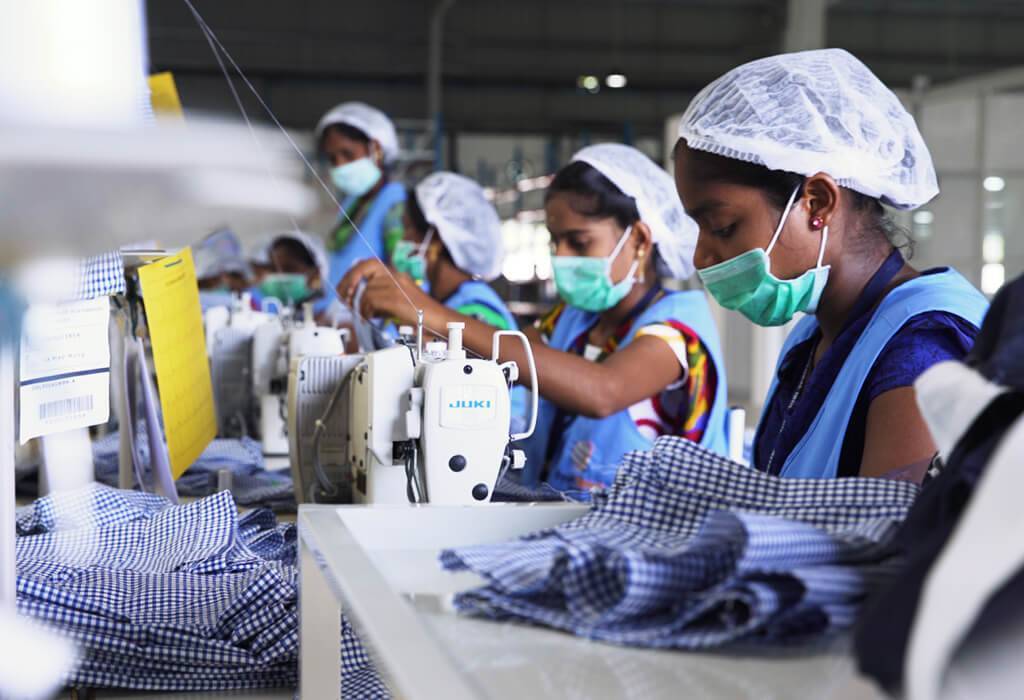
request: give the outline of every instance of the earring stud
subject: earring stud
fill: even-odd
[[[811,219],[810,225],[812,229],[818,230],[822,228],[824,224],[823,220],[820,216],[816,216]]]

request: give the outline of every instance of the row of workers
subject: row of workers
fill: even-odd
[[[776,475],[805,477],[878,476],[919,479],[937,451],[913,397],[913,380],[936,362],[961,359],[972,346],[988,304],[984,296],[952,268],[917,271],[904,259],[886,206],[910,211],[939,194],[934,166],[918,127],[894,94],[856,58],[840,49],[778,55],[738,66],[710,84],[693,99],[680,122],[674,153],[675,179],[635,149],[615,143],[584,147],[554,176],[545,197],[546,224],[552,238],[554,280],[562,302],[526,331],[534,346],[541,402],[537,433],[528,441],[526,479],[568,490],[610,482],[624,452],[648,448],[659,434],[683,435],[716,451],[726,449],[727,380],[719,339],[703,292],[665,290],[661,279],[686,279],[695,271],[715,301],[762,326],[778,326],[805,312],[785,343],[753,444],[753,467]],[[319,147],[332,166],[332,180],[345,197],[337,227],[328,237],[327,287],[350,305],[361,280],[367,282],[360,313],[413,324],[422,308],[426,327],[443,329],[450,320],[466,322],[464,341],[470,350],[489,355],[494,327],[511,327],[509,309],[486,283],[499,275],[502,250],[498,217],[479,186],[458,174],[436,173],[408,192],[387,177],[398,150],[395,129],[384,114],[361,103],[344,103],[327,114],[316,129]],[[522,347],[512,342],[501,345],[501,359],[526,363]]]

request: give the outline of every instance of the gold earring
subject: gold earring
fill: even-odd
[[[637,251],[637,256],[639,272],[639,281],[642,285],[645,281],[645,267],[643,264],[643,260],[645,256],[645,250],[642,248]]]

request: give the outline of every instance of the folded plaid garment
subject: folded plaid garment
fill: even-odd
[[[591,512],[573,522],[502,544],[468,547],[442,552],[441,563],[448,570],[472,570],[488,580],[488,585],[456,596],[456,608],[465,613],[496,619],[537,623],[602,641],[653,648],[709,648],[733,642],[788,643],[803,641],[849,626],[866,594],[893,575],[895,563],[886,551],[887,540],[916,497],[919,488],[907,482],[862,478],[822,480],[783,479],[743,467],[679,437],[659,438],[651,451],[627,454],[612,487],[595,495]]]
[[[239,518],[232,496],[227,491],[183,506],[172,506],[162,497],[92,485],[80,490],[44,497],[18,514],[18,611],[47,623],[80,645],[83,661],[67,680],[68,684],[169,691],[242,689],[296,685],[298,646],[296,540],[295,525],[279,525],[271,512],[257,509]]]

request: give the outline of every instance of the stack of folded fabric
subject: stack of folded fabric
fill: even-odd
[[[232,475],[232,493],[238,504],[246,506],[265,506],[279,511],[295,509],[293,483],[289,470],[269,471],[265,467],[260,443],[244,436],[240,439],[214,439],[192,466],[175,482],[179,496],[202,497],[217,492],[219,470],[229,470]],[[97,440],[93,446],[93,456],[98,481],[114,486],[118,484],[119,433],[113,432]],[[136,440],[141,457],[144,461],[149,459],[147,432],[140,427],[136,432]]]
[[[240,517],[227,491],[187,505],[173,506],[159,496],[92,486],[42,498],[18,514],[17,573],[18,611],[47,623],[79,645],[83,660],[67,681],[72,685],[170,691],[242,689],[295,686],[298,648],[296,541],[295,525],[278,525],[271,511],[257,510]]]
[[[653,451],[628,454],[611,489],[596,494],[591,512],[575,521],[504,544],[467,547],[441,553],[442,566],[450,570],[474,570],[489,582],[484,587],[457,595],[455,603],[460,612],[495,619],[536,623],[602,641],[652,648],[707,648],[735,642],[780,644],[806,641],[851,625],[860,604],[871,591],[892,577],[896,563],[885,546],[917,495],[919,487],[907,482],[863,478],[823,480],[781,479],[738,465],[680,438],[664,437],[656,441]]]

